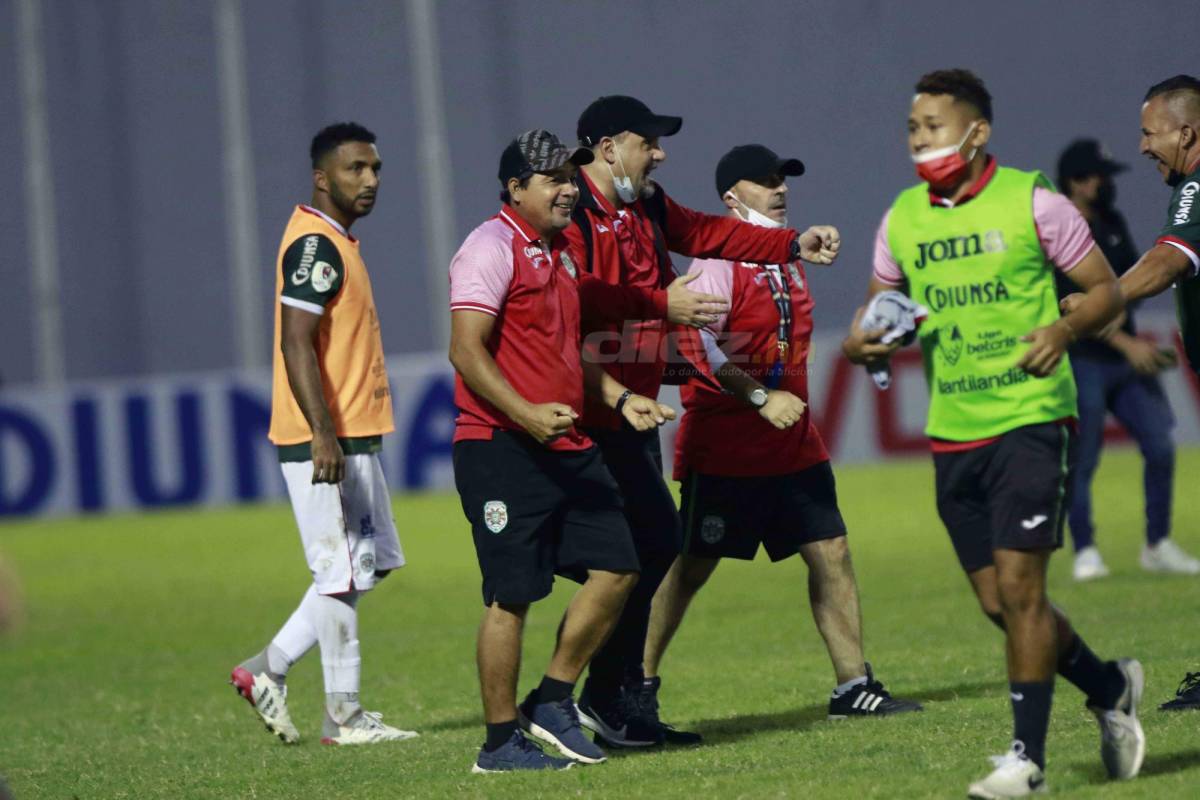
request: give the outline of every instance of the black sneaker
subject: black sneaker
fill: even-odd
[[[854,687],[840,696],[831,698],[829,705],[828,720],[837,720],[862,716],[880,716],[900,713],[922,711],[923,707],[916,702],[893,698],[881,682],[876,680],[869,662],[866,666],[867,674],[867,681]]]
[[[1175,698],[1162,704],[1159,708],[1164,711],[1200,709],[1200,672],[1188,672],[1178,688]]]
[[[649,747],[661,744],[663,740],[661,734],[656,728],[646,725],[641,719],[627,715],[628,705],[621,692],[612,698],[593,694],[586,683],[576,708],[582,726],[594,732],[598,741],[604,744],[619,747]]]
[[[662,680],[657,676],[626,685],[623,697],[627,707],[627,713],[630,718],[640,720],[643,725],[658,731],[664,743],[676,745],[697,745],[703,742],[703,736],[696,732],[677,730],[674,726],[660,721],[657,695]]]

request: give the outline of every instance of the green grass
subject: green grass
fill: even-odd
[[[990,767],[985,756],[1006,750],[1010,727],[1001,638],[979,614],[935,515],[930,464],[918,462],[839,469],[839,483],[863,600],[868,656],[893,692],[925,701],[926,713],[893,719],[826,723],[823,714],[833,675],[807,609],[802,562],[726,563],[699,597],[664,664],[664,716],[706,735],[705,747],[616,756],[604,765],[550,775],[471,776],[468,771],[483,735],[472,651],[480,607],[477,565],[457,499],[449,494],[399,498],[395,513],[410,564],[361,605],[364,700],[391,722],[423,732],[416,742],[343,750],[319,746],[322,683],[315,651],[292,671],[290,705],[305,740],[287,748],[266,734],[251,711],[225,682],[231,666],[263,645],[298,602],[308,580],[288,507],[276,506],[11,524],[0,527],[0,551],[22,576],[29,612],[24,629],[0,643],[0,764],[17,798],[375,798],[448,796],[817,797],[957,797]],[[1200,579],[1145,576],[1137,566],[1141,513],[1139,461],[1129,451],[1109,453],[1095,485],[1101,545],[1114,575],[1100,583],[1074,585],[1065,552],[1052,562],[1052,592],[1101,655],[1136,655],[1146,664],[1148,756],[1140,779],[1120,786],[1106,781],[1097,754],[1098,734],[1077,690],[1060,681],[1051,725],[1048,782],[1060,797],[1193,797],[1200,782],[1200,712],[1166,715],[1153,708],[1172,694],[1183,673],[1200,665]],[[540,676],[571,584],[560,581],[552,598],[533,608],[527,635],[522,691]],[[1181,545],[1200,552],[1200,500],[1185,483],[1200,465],[1200,451],[1180,453],[1176,527]]]

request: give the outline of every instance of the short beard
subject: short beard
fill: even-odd
[[[329,194],[332,204],[347,217],[352,220],[356,219],[362,216],[355,207],[355,198],[349,198],[341,192],[336,183],[331,182]]]

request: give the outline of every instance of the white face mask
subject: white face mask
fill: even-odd
[[[638,198],[638,194],[635,190],[631,179],[628,175],[623,163],[619,150],[614,148],[625,177],[618,178],[613,171],[611,165],[606,163],[609,169],[613,181],[614,189],[621,201],[625,204],[633,204]]]
[[[787,227],[786,216],[783,221],[778,221],[759,212],[751,208],[744,203],[731,191],[726,195],[733,198],[745,211],[745,215],[736,211],[745,221],[762,227],[779,229]]]
[[[958,153],[977,126],[978,121],[971,123],[959,143],[941,148],[911,155],[913,163],[920,164],[948,157]],[[978,148],[974,148],[963,160],[969,162],[974,159]]]

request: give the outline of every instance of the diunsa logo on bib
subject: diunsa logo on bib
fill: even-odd
[[[493,533],[499,533],[507,526],[508,520],[507,505],[502,501],[492,500],[494,501],[487,501],[484,505],[483,514],[486,527]]]

